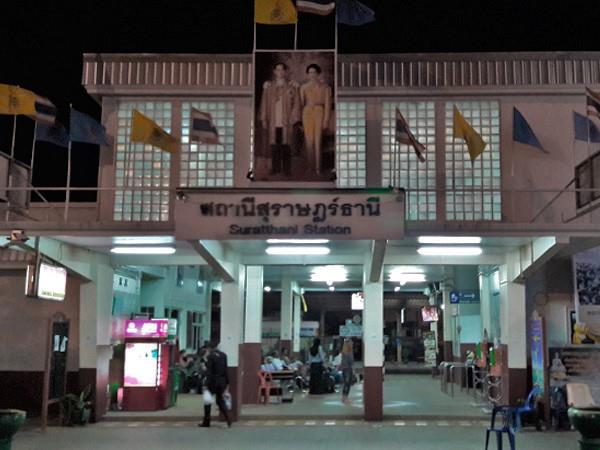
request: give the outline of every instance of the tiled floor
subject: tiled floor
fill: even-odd
[[[447,418],[476,419],[485,417],[481,404],[476,403],[475,398],[456,388],[454,398],[440,391],[439,380],[427,375],[386,375],[384,383],[384,416],[401,419],[422,418]],[[251,419],[287,417],[291,419],[304,418],[321,418],[332,417],[337,418],[360,419],[363,415],[363,387],[360,383],[352,387],[350,394],[351,403],[347,406],[341,402],[340,394],[331,394],[319,396],[313,396],[296,392],[292,403],[274,403],[267,405],[243,405],[242,410],[242,418]],[[171,420],[193,420],[202,414],[202,399],[200,395],[187,394],[179,396],[177,407],[162,411],[137,413],[129,412],[110,412],[106,418],[133,419],[167,418]]]

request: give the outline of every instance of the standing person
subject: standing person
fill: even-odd
[[[263,84],[260,106],[260,121],[263,129],[268,131],[268,142],[271,152],[271,174],[278,174],[282,172],[287,176],[291,176],[291,163],[292,155],[290,146],[293,141],[294,124],[300,123],[300,105],[298,83],[287,80],[287,64],[278,61],[274,66],[274,79]]]
[[[342,349],[341,367],[343,380],[342,401],[343,403],[348,404],[349,402],[348,397],[353,377],[353,365],[354,361],[353,350],[353,341],[350,339],[345,339]]]
[[[223,395],[227,390],[229,382],[227,371],[227,355],[218,349],[218,342],[212,342],[207,345],[209,353],[207,357],[206,368],[205,387],[216,399],[216,403],[220,411],[225,418],[229,427],[231,426],[231,422],[224,400]],[[210,427],[211,415],[211,404],[204,404],[204,417],[203,422],[198,426],[205,427]]]
[[[323,350],[320,344],[320,338],[315,338],[309,352],[310,375],[309,388],[309,394],[315,395],[319,395],[323,393],[323,363],[325,358]]]
[[[321,68],[318,64],[311,64],[305,69],[309,80],[300,87],[300,96],[302,107],[302,123],[304,131],[306,152],[309,169],[318,175],[321,173],[321,156],[322,136],[323,130],[327,128],[329,123],[331,111],[331,88],[320,80]]]

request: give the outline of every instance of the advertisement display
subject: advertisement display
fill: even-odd
[[[364,298],[362,293],[353,293],[351,297],[351,309],[354,310],[364,310]]]
[[[254,65],[255,69],[254,172],[256,181],[333,181],[331,176],[335,168],[335,117],[334,113],[335,97],[335,53],[331,51],[256,51]]]
[[[575,305],[577,320],[579,324],[578,329],[586,330],[583,334],[589,334],[588,338],[591,343],[595,341],[597,336],[600,342],[600,247],[576,254],[573,258],[575,297]]]
[[[157,342],[151,343],[138,342],[134,343],[127,343],[125,347],[124,387],[153,387],[160,385],[160,372],[158,369],[158,364],[160,357],[160,346]]]

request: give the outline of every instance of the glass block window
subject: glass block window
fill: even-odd
[[[234,178],[234,138],[235,134],[234,119],[235,108],[233,102],[203,101],[201,102],[183,102],[182,107],[182,136],[180,180],[180,185],[186,187],[218,187],[233,186]],[[191,108],[211,114],[213,122],[219,133],[220,144],[205,144],[189,141]]]
[[[115,221],[169,221],[169,196],[171,155],[154,146],[140,143],[131,143],[129,139],[131,124],[132,109],[135,109],[150,118],[168,132],[170,132],[172,112],[172,105],[168,102],[138,102],[120,102],[118,109],[118,121],[116,155],[116,171],[115,175],[116,187],[113,217]]]
[[[436,220],[436,177],[435,154],[436,143],[435,130],[435,102],[384,102],[382,106],[382,185],[386,187],[391,186],[404,188],[406,192],[406,220]],[[397,143],[395,139],[395,130],[396,126],[395,111],[397,107],[408,123],[410,129],[418,141],[426,147],[425,162],[419,161],[412,146]]]
[[[446,220],[468,221],[473,220],[501,220],[501,180],[500,157],[500,118],[499,103],[495,101],[464,101],[462,102],[447,102],[445,108],[445,129]],[[483,152],[472,164],[466,144],[462,139],[453,139],[453,108],[455,104],[467,122],[480,134],[487,145]]]
[[[357,188],[366,186],[366,106],[364,102],[338,102],[336,106],[336,141],[336,161],[337,187],[342,188]]]

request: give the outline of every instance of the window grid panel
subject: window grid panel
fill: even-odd
[[[435,150],[436,146],[435,121],[435,102],[384,102],[382,109],[382,185],[402,187],[407,190],[406,201],[406,220],[436,220],[436,175]],[[424,164],[419,161],[412,146],[397,143],[395,139],[396,124],[395,113],[397,107],[408,123],[410,129],[418,141],[426,147]]]
[[[117,128],[116,165],[115,178],[117,190],[115,196],[113,219],[117,221],[169,221],[169,214],[170,158],[170,154],[151,145],[130,142],[131,117],[133,108],[137,110],[153,120],[166,131],[170,132],[172,113],[172,105],[168,102],[120,102],[118,107]],[[165,190],[153,190],[157,188],[165,188]]]
[[[336,107],[336,164],[337,188],[360,188],[366,186],[366,106],[364,102],[337,102]]]
[[[204,101],[202,102],[183,102],[182,107],[182,137],[180,179],[180,184],[185,187],[226,187],[233,186],[234,180],[234,148],[235,126],[234,120],[235,110],[234,102]],[[191,108],[211,114],[214,124],[218,131],[220,144],[207,144],[190,141],[190,126]]]
[[[465,101],[461,102],[448,102],[445,106],[445,137],[446,207],[446,220],[468,221],[477,220],[501,220],[501,184],[500,161],[500,118],[499,103],[495,101]],[[487,144],[483,152],[472,164],[466,143],[462,140],[453,138],[453,117],[455,104],[463,116],[480,135]]]

